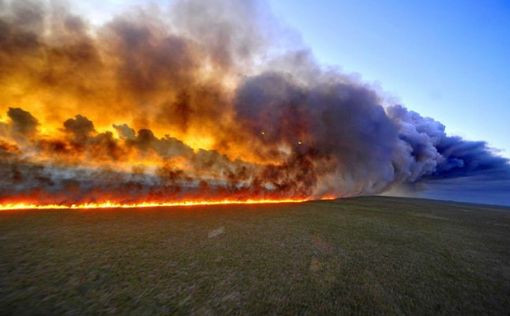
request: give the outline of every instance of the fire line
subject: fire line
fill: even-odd
[[[277,204],[300,203],[310,201],[307,199],[266,199],[230,200],[189,200],[170,202],[151,202],[129,203],[108,202],[93,203],[71,204],[67,205],[63,204],[44,204],[40,205],[31,203],[23,203],[25,202],[1,204],[0,207],[0,211],[15,210],[30,210],[34,209],[43,210],[67,210],[108,209],[123,208],[121,209],[144,208],[169,207],[209,206],[220,205],[242,205],[265,204]]]

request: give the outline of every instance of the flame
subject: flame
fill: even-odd
[[[281,86],[294,86],[294,79],[260,74],[267,68],[260,63],[266,59],[264,37],[256,31],[259,25],[248,7],[230,12],[218,2],[176,4],[172,9],[175,25],[156,9],[148,6],[151,19],[145,19],[145,9],[121,15],[104,24],[93,26],[66,7],[29,4],[21,11],[12,0],[0,14],[0,24],[9,31],[0,48],[0,177],[0,210],[27,209],[90,209],[242,204],[295,203],[307,201],[333,188],[336,181],[321,182],[323,176],[336,171],[335,153],[327,141],[327,151],[320,148],[324,137],[312,131],[314,117],[323,107],[309,113],[304,103],[284,100],[288,96],[271,96]],[[209,16],[199,17],[201,12],[221,12],[210,33],[203,34],[200,20],[209,21]],[[238,15],[246,9],[246,20]],[[35,13],[24,16],[27,9]],[[262,96],[251,99],[252,94]],[[192,19],[185,18],[192,12]]]
[[[77,210],[100,209],[123,209],[146,208],[173,207],[208,206],[223,205],[245,205],[268,204],[282,204],[301,203],[311,200],[309,199],[251,199],[243,200],[224,199],[220,200],[186,200],[180,201],[158,202],[121,203],[110,201],[95,203],[69,204],[71,205],[59,204],[38,204],[23,202],[0,204],[0,211],[17,210]]]

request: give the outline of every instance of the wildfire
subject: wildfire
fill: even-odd
[[[447,136],[444,125],[396,104],[383,107],[388,101],[368,84],[317,64],[309,49],[285,50],[284,32],[263,29],[268,25],[280,25],[255,9],[253,1],[220,1],[178,0],[161,12],[156,6],[140,7],[114,17],[102,25],[93,25],[76,10],[47,1],[0,1],[0,167],[0,210],[27,209],[98,209],[240,204],[297,203],[326,196],[339,197],[381,193],[392,188],[422,187],[418,182],[495,175],[510,174],[507,159],[495,155],[485,142],[474,142]]]
[[[31,203],[22,202],[2,204],[0,206],[0,211],[15,210],[29,210],[33,209],[42,210],[76,210],[99,209],[115,209],[120,208],[124,209],[139,208],[175,207],[203,206],[226,205],[242,205],[265,204],[279,204],[302,203],[310,200],[308,199],[257,199],[239,200],[225,199],[223,200],[189,200],[166,202],[151,202],[129,203],[123,203],[108,201],[96,203],[70,204],[71,205],[59,204],[44,204],[40,205]]]

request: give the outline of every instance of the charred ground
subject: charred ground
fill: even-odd
[[[477,313],[506,314],[510,308],[510,213],[508,209],[476,205],[394,198],[372,197],[287,205],[204,207],[132,210],[66,211],[8,211],[0,214],[0,314],[122,314],[195,313],[199,314],[294,313],[353,313],[456,314]]]

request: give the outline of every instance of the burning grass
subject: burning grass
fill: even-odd
[[[510,308],[510,213],[493,207],[393,198],[358,198],[338,201],[324,201],[295,204],[195,206],[191,208],[156,208],[112,210],[7,211],[0,214],[0,314],[95,314],[99,313],[132,314],[203,314],[328,313],[369,314],[373,313],[434,314],[505,314]]]
[[[71,204],[37,204],[22,202],[0,204],[0,211],[19,210],[83,210],[106,209],[133,209],[148,208],[171,207],[207,206],[228,205],[245,205],[268,204],[276,204],[301,203],[307,201],[307,199],[294,198],[294,199],[289,198],[287,199],[247,199],[243,200],[231,199],[209,200],[205,199],[199,200],[186,200],[163,202],[148,202],[130,203],[114,202],[110,201],[95,203]]]

